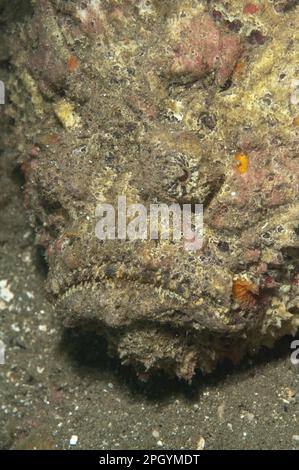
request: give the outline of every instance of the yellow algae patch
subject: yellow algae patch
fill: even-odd
[[[63,99],[59,101],[54,105],[54,111],[57,117],[65,128],[69,129],[71,128],[78,127],[78,126],[80,122],[80,118],[74,111],[74,106],[70,103]]]
[[[30,74],[26,71],[22,72],[21,77],[23,83],[26,89],[29,93],[31,97],[31,101],[33,105],[35,111],[38,116],[42,116],[44,113],[44,103],[41,95],[39,91],[36,83]]]

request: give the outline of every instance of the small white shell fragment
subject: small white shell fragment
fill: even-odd
[[[76,435],[72,435],[69,442],[70,446],[76,446],[76,445],[78,441],[78,436]]]
[[[290,97],[290,101],[291,105],[295,105],[299,104],[299,80],[294,80],[293,79],[291,89],[292,87],[292,92]]]
[[[4,302],[8,303],[14,298],[14,294],[11,292],[10,287],[7,280],[1,280],[0,283],[0,297]]]
[[[200,437],[197,443],[197,445],[196,449],[199,450],[203,450],[205,447],[205,439],[202,437]]]

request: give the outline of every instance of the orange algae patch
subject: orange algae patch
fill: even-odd
[[[248,168],[249,161],[247,156],[243,153],[240,152],[235,155],[235,160],[237,161],[237,165],[236,167],[237,171],[241,174],[245,174],[247,172]]]
[[[78,59],[74,56],[70,56],[67,62],[67,67],[69,72],[74,72],[78,67],[79,63]]]
[[[299,127],[299,117],[298,115],[295,119],[294,117],[293,124],[295,127]]]
[[[256,296],[258,293],[258,288],[253,284],[245,279],[238,279],[233,281],[232,293],[235,300],[242,308],[248,308],[256,306]]]
[[[242,61],[238,61],[236,65],[234,71],[234,77],[238,79],[242,76],[244,72],[246,67],[245,62]]]

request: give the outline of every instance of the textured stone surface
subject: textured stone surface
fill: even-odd
[[[278,10],[272,2],[254,2],[258,9],[244,9],[244,2],[142,1],[105,1],[65,2],[42,0],[36,6],[34,15],[12,33],[12,70],[8,86],[10,102],[4,112],[15,122],[12,152],[17,156],[25,177],[25,202],[37,231],[36,241],[44,248],[49,266],[47,290],[61,311],[65,325],[91,329],[107,337],[111,353],[119,356],[123,362],[133,364],[141,374],[160,368],[190,381],[197,367],[208,373],[225,357],[237,362],[247,353],[255,353],[261,345],[272,346],[278,337],[295,333],[298,327],[298,125],[298,106],[290,101],[298,75],[298,53],[296,49],[298,10],[295,5]],[[95,237],[95,207],[100,202],[115,203],[118,194],[125,194],[130,202],[203,203],[205,208],[205,237],[203,250],[198,253],[186,252],[183,243],[172,244],[166,241],[128,242],[112,241],[101,243]]]
[[[192,79],[200,78],[209,73],[215,72],[216,78],[220,85],[223,85],[230,77],[241,53],[241,47],[239,38],[231,34],[222,35],[220,31],[216,26],[211,16],[206,14],[201,14],[192,19],[180,33],[181,38],[175,49],[175,56],[174,61],[171,67],[171,73],[174,75],[184,75]]]

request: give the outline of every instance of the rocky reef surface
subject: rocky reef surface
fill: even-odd
[[[36,229],[36,243],[43,248],[49,268],[46,288],[67,327],[93,330],[106,337],[111,354],[119,356],[124,364],[133,364],[141,378],[160,368],[189,382],[197,369],[208,373],[225,357],[238,363],[245,354],[254,354],[263,345],[271,347],[282,336],[296,333],[299,323],[299,286],[298,252],[299,214],[298,191],[299,178],[298,143],[299,126],[298,1],[246,1],[98,0],[75,1],[41,0],[33,3],[33,11],[23,22],[12,26],[0,56],[9,65],[6,85],[8,98],[4,111],[5,126],[10,127],[5,144],[25,177],[24,196],[26,208]],[[125,195],[128,201],[148,206],[152,203],[204,204],[204,244],[200,251],[187,251],[183,241],[174,243],[170,240],[100,241],[95,236],[96,208],[99,203],[117,204],[118,195]]]

